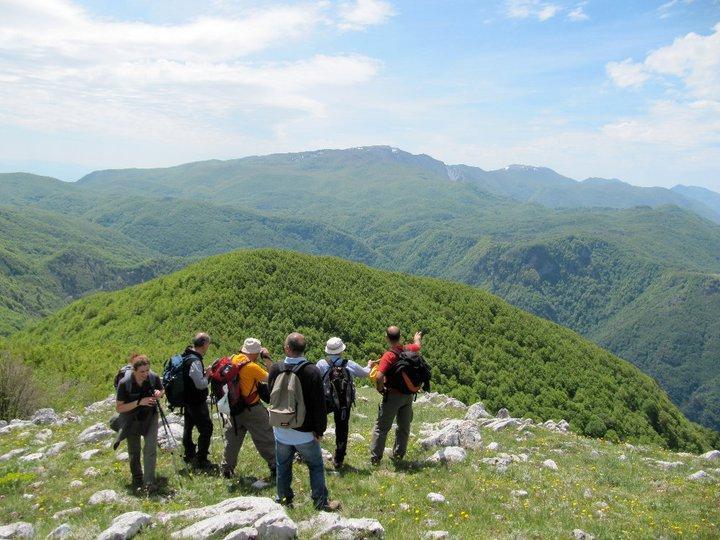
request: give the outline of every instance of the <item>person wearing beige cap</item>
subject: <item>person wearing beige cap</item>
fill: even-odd
[[[326,359],[319,360],[316,365],[322,375],[326,401],[327,412],[334,414],[336,448],[333,462],[336,469],[343,468],[346,454],[349,429],[350,410],[354,402],[355,394],[354,377],[369,377],[372,362],[368,362],[367,367],[362,367],[352,360],[341,357],[346,348],[346,346],[340,337],[331,337],[326,343],[325,349]]]
[[[275,438],[269,422],[268,412],[261,402],[258,387],[267,381],[268,374],[266,370],[273,364],[268,352],[257,338],[246,338],[240,352],[232,357],[232,362],[240,367],[238,375],[241,398],[240,402],[231,412],[231,417],[226,429],[225,436],[226,442],[223,461],[221,465],[223,476],[230,479],[234,474],[238,456],[246,435],[248,432],[258,452],[267,463],[270,469],[271,477],[275,476],[276,463],[275,458]],[[265,369],[256,362],[260,359],[264,361]]]

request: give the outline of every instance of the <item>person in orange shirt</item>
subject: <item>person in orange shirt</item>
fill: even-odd
[[[273,364],[267,350],[261,344],[260,340],[253,338],[246,338],[240,353],[232,357],[232,363],[242,365],[238,374],[241,399],[241,410],[231,411],[231,418],[225,433],[226,444],[224,450],[224,457],[221,467],[223,476],[227,478],[233,477],[240,449],[248,432],[258,452],[267,463],[270,469],[271,477],[275,476],[276,463],[275,456],[275,440],[273,431],[270,425],[268,412],[261,402],[258,388],[260,384],[267,382],[268,375],[267,370]],[[260,358],[264,361],[265,369],[256,363]]]

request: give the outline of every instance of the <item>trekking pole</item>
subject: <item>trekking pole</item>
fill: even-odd
[[[169,426],[169,423],[162,407],[158,401],[156,404],[166,436],[166,439],[171,442],[171,447],[170,452],[172,456],[172,460],[175,473],[179,479],[179,471],[176,460],[175,450],[178,446],[178,443],[171,430]]]

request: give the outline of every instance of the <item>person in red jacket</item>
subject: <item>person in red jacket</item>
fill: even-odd
[[[379,464],[383,456],[388,433],[394,421],[397,421],[392,459],[401,460],[406,453],[413,413],[412,406],[414,398],[414,394],[405,394],[400,391],[401,383],[394,372],[393,366],[402,351],[407,348],[419,353],[422,337],[422,332],[415,332],[413,343],[403,347],[400,329],[396,326],[389,326],[386,331],[386,339],[390,347],[379,360],[377,383],[385,387],[384,398],[379,407],[377,420],[373,431],[371,443],[371,463],[375,465]]]

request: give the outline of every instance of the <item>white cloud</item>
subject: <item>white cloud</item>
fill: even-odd
[[[674,40],[672,44],[651,51],[642,62],[636,63],[629,59],[622,62],[611,62],[606,65],[606,70],[613,83],[622,88],[629,87],[640,88],[649,80],[657,80],[663,83],[667,89],[664,97],[651,99],[646,114],[633,117],[622,118],[606,124],[602,129],[604,134],[615,139],[664,146],[673,145],[678,147],[701,150],[720,144],[720,22],[708,36],[691,33]]]
[[[364,30],[367,26],[383,24],[396,13],[391,4],[381,0],[355,0],[342,2],[339,8],[340,21],[338,27],[343,30]]]
[[[576,7],[568,13],[567,18],[568,20],[576,22],[588,20],[589,16],[585,13],[582,5]]]
[[[630,87],[640,87],[649,77],[642,64],[633,63],[632,59],[627,59],[621,62],[609,62],[606,66],[606,71],[614,83],[621,88]]]
[[[219,18],[207,16],[183,24],[165,25],[99,19],[68,0],[3,0],[0,9],[0,124],[19,126],[47,132],[116,134],[145,139],[162,138],[180,140],[189,135],[222,138],[222,134],[246,129],[250,119],[262,122],[276,122],[290,114],[324,117],[334,96],[353,86],[372,80],[382,65],[376,59],[354,54],[320,54],[290,61],[252,59],[259,53],[270,53],[273,48],[312,38],[315,33],[347,23],[323,0],[245,10],[241,16]],[[379,24],[385,20],[362,1],[355,6],[363,12],[354,19],[357,25]]]
[[[561,11],[562,7],[553,3],[544,2],[540,0],[506,0],[506,15],[511,18],[518,18],[522,19],[529,18],[535,18],[540,21],[543,22],[552,18]]]

